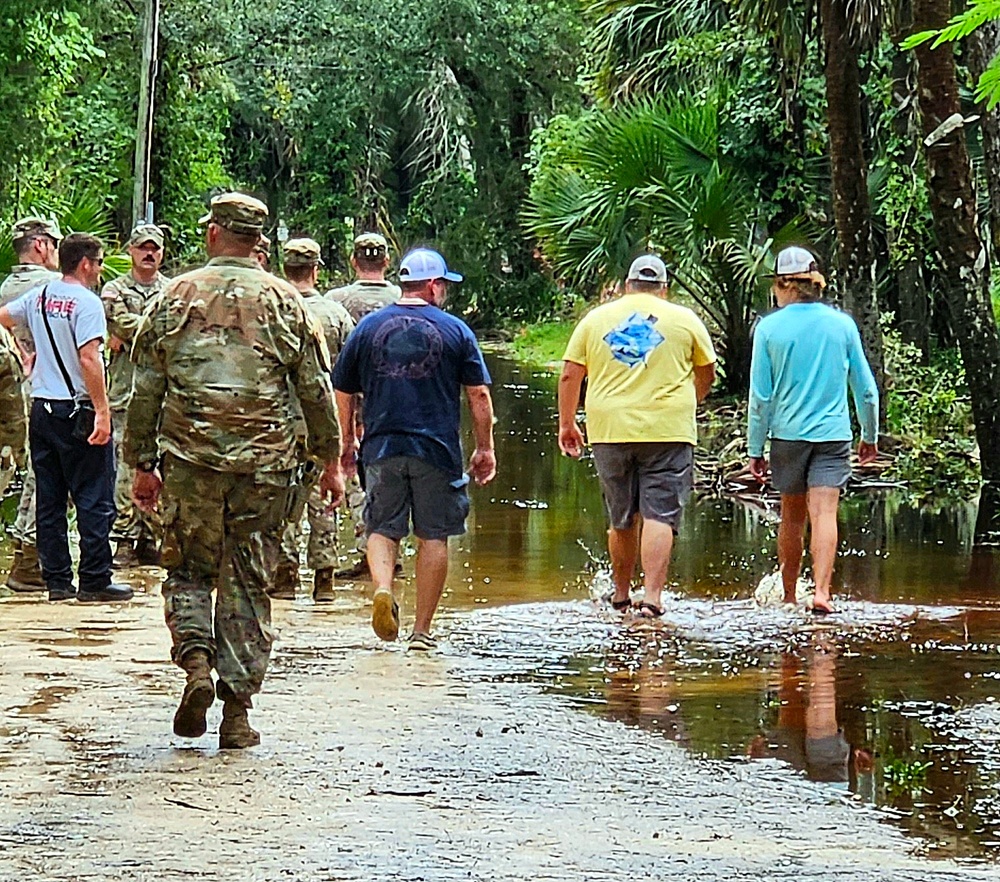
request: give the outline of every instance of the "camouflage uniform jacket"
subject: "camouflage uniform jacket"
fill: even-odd
[[[344,345],[348,336],[355,327],[355,323],[348,311],[340,303],[322,296],[315,288],[302,293],[306,305],[321,325],[333,364]]]
[[[25,380],[16,344],[13,338],[7,330],[0,326],[0,449],[9,445],[16,462],[23,463],[27,428],[27,420],[22,385]]]
[[[343,305],[353,320],[355,325],[366,315],[384,306],[397,302],[401,296],[401,289],[393,283],[359,280],[347,286],[330,290],[325,296],[330,299]]]
[[[49,282],[62,278],[61,273],[50,270],[43,266],[34,264],[21,264],[12,266],[11,274],[0,285],[0,306],[5,306],[26,292]],[[31,334],[26,325],[19,326],[15,334],[17,341],[29,352],[34,352],[35,348]]]
[[[291,470],[299,461],[295,427],[297,413],[304,415],[308,431],[306,446],[310,455],[322,461],[336,460],[339,450],[339,431],[331,384],[329,357],[322,333],[300,294],[285,282],[263,271],[252,258],[216,257],[204,267],[175,278],[150,304],[136,333],[132,353],[135,373],[125,438],[125,460],[131,465],[154,461],[162,450],[186,461],[223,472],[243,473]]]
[[[101,294],[110,335],[116,337],[125,345],[118,351],[111,351],[108,369],[109,401],[112,410],[120,410],[127,407],[132,387],[133,369],[130,357],[131,344],[146,306],[166,285],[169,279],[158,272],[150,286],[142,285],[130,272],[105,284]]]

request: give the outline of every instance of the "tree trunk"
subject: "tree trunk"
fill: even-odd
[[[837,232],[840,285],[845,305],[853,314],[858,324],[865,350],[880,390],[884,388],[883,351],[876,293],[870,202],[868,192],[867,164],[863,149],[862,103],[857,46],[849,36],[845,0],[822,0],[822,16],[826,50],[826,72],[827,116],[830,139],[834,212]]]
[[[897,325],[904,341],[919,347],[927,364],[930,354],[930,320],[929,299],[922,275],[920,261],[917,256],[921,252],[920,243],[904,240],[893,257],[898,297]],[[892,62],[894,116],[892,120],[893,131],[905,147],[900,158],[900,164],[914,170],[918,139],[913,76],[912,55],[898,51]],[[896,248],[897,230],[890,228],[886,231],[890,248]],[[897,34],[893,41],[898,43],[903,37]],[[913,224],[906,235],[913,236]]]
[[[1000,252],[1000,114],[997,109],[989,110],[984,102],[979,108],[985,170],[990,209],[989,223],[990,227],[990,257],[992,262]],[[970,72],[977,83],[991,60],[1000,50],[1000,22],[990,21],[978,28],[969,36],[967,44],[967,61]]]
[[[953,315],[970,394],[983,475],[985,497],[996,498],[1000,482],[1000,339],[988,294],[985,250],[979,237],[971,165],[962,127],[926,146],[926,160],[932,213],[942,269],[941,280]],[[927,42],[916,50],[918,65],[918,97],[925,136],[930,136],[946,119],[961,111],[953,48],[949,42],[934,50]],[[951,0],[914,0],[914,24],[918,30],[943,28],[951,16]]]

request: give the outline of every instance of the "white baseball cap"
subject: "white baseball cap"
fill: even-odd
[[[796,275],[807,276],[811,273],[819,273],[819,267],[816,257],[807,249],[797,246],[792,246],[783,249],[777,255],[774,274],[780,276],[791,276]]]
[[[444,279],[451,282],[463,282],[463,275],[449,271],[443,257],[436,251],[426,248],[418,248],[411,251],[401,259],[398,276],[401,282],[419,281],[439,279]]]
[[[632,262],[627,275],[627,281],[657,282],[663,284],[668,282],[669,276],[666,266],[660,258],[654,255],[641,255]]]

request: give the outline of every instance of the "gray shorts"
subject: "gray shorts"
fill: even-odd
[[[805,494],[810,487],[826,487],[844,489],[851,475],[850,457],[852,446],[852,441],[813,442],[772,439],[770,450],[770,464],[773,485],[780,493],[792,495]]]
[[[631,443],[596,443],[592,445],[594,459],[600,481],[606,509],[612,527],[621,530],[630,528],[637,512],[645,519],[668,524],[676,531],[680,521],[681,511],[693,487],[693,444],[677,442],[635,442]]]
[[[395,540],[400,540],[409,534],[411,514],[414,534],[420,539],[435,540],[465,533],[465,520],[469,512],[469,500],[465,483],[458,487],[441,469],[415,457],[401,456],[378,461],[365,467],[366,500],[363,508],[367,534],[377,533]]]

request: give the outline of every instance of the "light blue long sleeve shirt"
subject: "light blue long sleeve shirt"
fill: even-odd
[[[857,326],[850,316],[822,303],[792,303],[760,320],[754,335],[749,404],[748,448],[750,457],[762,457],[766,438],[820,442],[853,440],[847,398],[848,385],[852,392],[865,443],[876,443],[878,436],[878,388],[864,353]]]

